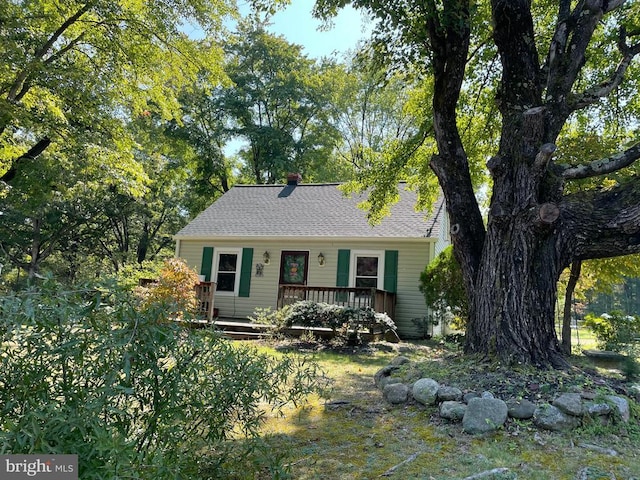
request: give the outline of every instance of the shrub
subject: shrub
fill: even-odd
[[[465,289],[461,269],[453,254],[453,247],[449,246],[439,254],[437,258],[427,266],[420,276],[420,290],[424,295],[426,303],[434,312],[435,321],[450,324],[453,328],[460,329],[466,328],[466,322],[468,315],[468,300]]]
[[[225,464],[226,440],[239,435],[253,438],[262,422],[265,402],[277,410],[289,402],[301,402],[308,393],[316,390],[316,365],[298,357],[286,356],[276,359],[244,346],[237,346],[206,330],[188,331],[169,321],[158,322],[158,318],[168,319],[171,313],[156,303],[140,313],[135,299],[128,293],[104,288],[64,291],[56,284],[48,282],[40,289],[0,298],[0,331],[3,348],[0,358],[0,450],[4,453],[76,453],[79,459],[79,479],[101,478],[202,478],[201,465]]]
[[[175,317],[183,317],[185,313],[195,314],[198,304],[195,287],[199,282],[199,275],[180,258],[171,258],[165,260],[158,282],[145,287],[139,287],[135,289],[136,294],[141,300],[143,309],[156,308],[168,308]]]
[[[591,314],[586,315],[584,322],[585,326],[593,331],[598,342],[598,347],[605,350],[618,351],[622,351],[630,345],[640,340],[640,316],[635,316],[625,315],[619,311],[613,311],[609,314],[605,314],[598,316]]]
[[[598,342],[598,347],[605,350],[609,350],[617,352],[623,353],[627,356],[622,363],[621,368],[623,374],[629,379],[635,378],[640,375],[640,365],[637,360],[640,353],[640,316],[635,316],[625,315],[619,311],[613,311],[609,314],[604,314],[598,317],[592,314],[585,315],[585,326],[593,331]]]
[[[257,310],[254,317],[249,317],[253,322],[275,325],[279,333],[295,325],[312,328],[331,328],[336,336],[353,340],[360,339],[360,333],[380,327],[382,331],[395,330],[396,326],[392,319],[385,313],[376,312],[370,307],[359,308],[308,301],[300,301],[273,313],[268,309]]]

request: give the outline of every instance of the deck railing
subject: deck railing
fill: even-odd
[[[357,308],[371,307],[375,312],[385,313],[394,320],[395,312],[396,294],[375,288],[325,287],[290,285],[280,285],[278,292],[278,308],[304,300],[320,303],[332,304]]]

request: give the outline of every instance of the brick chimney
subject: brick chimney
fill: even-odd
[[[302,181],[302,175],[298,173],[289,173],[287,176],[287,185],[290,185],[295,186],[301,183]]]

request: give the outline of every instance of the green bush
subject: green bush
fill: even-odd
[[[359,308],[309,301],[299,301],[273,313],[270,309],[258,309],[251,319],[253,322],[274,325],[277,331],[281,332],[294,325],[312,328],[331,328],[337,337],[352,340],[359,340],[361,332],[374,330],[378,327],[384,332],[390,330],[396,330],[396,326],[392,319],[385,313],[379,313],[368,307]]]
[[[435,321],[450,325],[454,328],[462,330],[466,328],[466,322],[468,315],[468,300],[464,286],[464,282],[461,269],[453,254],[453,247],[449,246],[438,255],[426,268],[421,274],[419,288],[424,295],[427,306],[433,310]]]
[[[598,343],[598,347],[602,349],[620,352],[625,350],[631,344],[637,343],[640,339],[640,316],[636,316],[626,315],[619,311],[613,311],[609,314],[604,314],[597,316],[590,314],[586,315],[584,321],[585,326],[594,332]]]
[[[0,449],[1,453],[76,453],[79,459],[79,477],[84,479],[125,478],[202,478],[212,473],[213,467],[227,464],[228,438],[255,437],[264,416],[264,404],[278,409],[290,402],[302,402],[306,395],[316,390],[316,365],[300,357],[288,356],[276,359],[244,346],[237,346],[208,331],[189,331],[167,320],[170,313],[156,305],[141,312],[137,309],[138,301],[129,293],[107,289],[80,288],[75,291],[62,291],[59,285],[47,281],[40,289],[0,298],[0,330],[2,345],[0,356]]]
[[[585,326],[593,331],[596,337],[599,348],[625,354],[626,356],[621,366],[621,370],[627,379],[637,378],[640,374],[640,364],[637,359],[640,355],[640,316],[636,316],[626,315],[619,311],[613,311],[609,314],[605,314],[598,316],[591,314],[586,315],[584,322]]]

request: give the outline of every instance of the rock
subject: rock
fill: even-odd
[[[509,417],[517,419],[529,419],[533,417],[536,406],[534,403],[526,399],[516,400],[517,399],[512,399],[506,402],[508,409],[508,413]]]
[[[441,386],[437,392],[437,401],[460,401],[462,398],[462,392],[459,388],[455,387],[445,386]]]
[[[414,383],[412,391],[413,397],[415,400],[424,405],[435,405],[437,398],[437,394],[440,387],[438,382],[429,378],[423,378]]]
[[[380,379],[378,389],[379,387],[382,391],[388,385],[394,384],[403,383],[401,379],[396,377],[384,377]]]
[[[608,403],[598,402],[586,402],[584,409],[588,415],[593,417],[598,416],[608,415],[611,411],[611,407]]]
[[[476,392],[469,392],[463,395],[463,399],[464,403],[468,404],[471,399],[474,398],[478,398],[480,397],[478,393]]]
[[[556,398],[551,404],[556,407],[566,414],[574,416],[581,416],[584,411],[581,395],[578,393],[565,393]]]
[[[465,403],[458,401],[444,401],[440,406],[440,416],[448,420],[457,421],[461,421],[463,418],[467,408],[467,406]]]
[[[612,395],[607,395],[605,398],[612,403],[617,410],[619,414],[622,421],[627,422],[630,420],[630,411],[629,404],[627,400],[621,397]]]
[[[410,362],[409,358],[405,356],[398,356],[393,359],[392,360],[390,364],[393,366],[400,366]]]
[[[492,392],[488,391],[485,391],[481,393],[481,398],[486,399],[494,399],[495,397]]]
[[[393,383],[385,386],[383,390],[383,395],[384,399],[390,403],[395,404],[401,404],[407,402],[409,392],[409,388],[405,384],[399,383]]]
[[[536,408],[533,417],[535,425],[546,430],[557,431],[565,431],[577,427],[580,423],[579,418],[566,414],[556,407],[549,404],[545,404]]]
[[[629,394],[636,402],[640,402],[640,384],[634,384],[629,387]]]
[[[615,480],[616,476],[612,473],[604,471],[597,467],[585,467],[580,470],[576,475],[575,480],[606,480],[610,479]]]
[[[508,411],[506,403],[501,400],[493,398],[472,398],[469,402],[463,418],[463,431],[470,434],[479,434],[489,432],[500,428],[507,421]]]
[[[378,370],[374,375],[374,381],[376,386],[381,389],[385,386],[381,384],[381,380],[386,377],[390,377],[394,371],[398,370],[398,366],[388,365]]]

